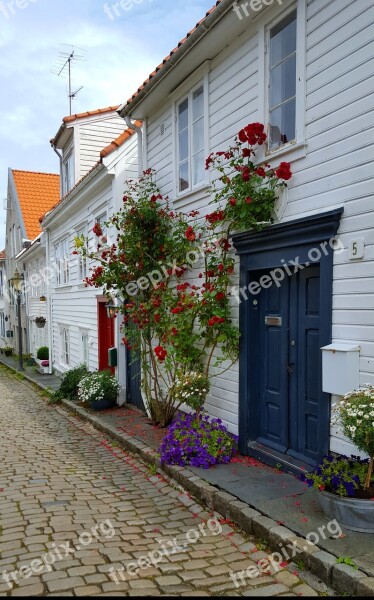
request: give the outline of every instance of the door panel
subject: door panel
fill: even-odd
[[[144,411],[144,405],[141,392],[141,380],[142,376],[141,371],[141,363],[139,355],[137,353],[134,357],[134,353],[128,350],[127,353],[127,402],[131,404]]]
[[[252,310],[252,323],[258,322],[253,330],[258,332],[259,340],[258,344],[259,356],[257,361],[259,376],[254,375],[257,382],[257,390],[254,400],[257,404],[253,414],[257,416],[257,432],[255,440],[271,448],[311,464],[317,462],[324,444],[320,438],[321,400],[320,303],[320,274],[319,265],[301,269],[298,274],[285,278],[279,288],[274,284],[268,289],[263,289],[258,297],[259,311]],[[266,273],[255,274],[257,279]]]
[[[288,385],[287,376],[287,326],[288,286],[284,285],[280,288],[274,285],[267,289],[262,290],[259,300],[260,304],[260,329],[262,333],[260,340],[260,385],[262,402],[260,412],[260,432],[259,441],[268,445],[284,453],[287,448],[288,433],[287,410],[287,389]],[[278,319],[279,323],[275,325],[271,324]],[[267,319],[269,324],[265,324]]]
[[[115,338],[114,319],[109,318],[107,314],[106,302],[98,302],[98,320],[99,328],[98,326],[99,352],[99,371],[110,370],[113,374],[115,369],[109,369],[108,360],[108,350],[114,346],[115,342]]]

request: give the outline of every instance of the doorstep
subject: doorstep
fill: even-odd
[[[343,537],[335,540],[326,531],[328,521],[319,507],[315,490],[309,489],[294,476],[276,470],[248,457],[237,456],[230,465],[220,465],[208,470],[161,465],[157,450],[163,431],[152,426],[146,416],[135,408],[127,406],[99,413],[93,413],[71,401],[63,400],[63,405],[90,423],[98,430],[112,438],[123,448],[140,456],[147,464],[156,466],[211,509],[230,519],[245,531],[267,541],[274,552],[287,551],[324,582],[342,593],[349,591],[351,595],[374,596],[374,536],[343,530]],[[310,533],[316,533],[320,530],[330,536],[325,539],[319,539],[316,545],[307,544],[306,536]],[[352,558],[359,567],[359,571],[345,564],[337,564],[337,557]],[[44,385],[32,380],[45,390]]]

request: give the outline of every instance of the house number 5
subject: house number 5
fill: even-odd
[[[356,260],[364,258],[365,247],[365,243],[364,239],[361,238],[357,239],[350,240],[349,245],[349,259],[352,260]]]

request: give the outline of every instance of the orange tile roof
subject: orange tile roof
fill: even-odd
[[[40,226],[39,219],[40,215],[48,211],[60,199],[60,175],[34,172],[12,170],[14,182],[28,239],[33,240],[40,234],[42,230]]]
[[[67,124],[83,118],[104,114],[117,111],[120,105],[112,106],[76,114],[69,116],[64,116],[62,124],[54,138],[49,141],[54,145],[58,140],[60,136],[65,129]]]
[[[160,64],[156,68],[149,76],[132,96],[128,100],[126,106],[130,105],[137,97],[140,93],[151,81],[154,77],[170,60],[173,55],[185,44],[188,39],[204,22],[216,9],[224,0],[217,0],[216,3],[196,25],[193,29],[186,34],[185,38],[182,39],[178,44]]]
[[[135,130],[128,128],[117,138],[109,145],[101,151],[100,155],[101,159],[104,158],[120,147],[122,145],[135,133]],[[136,121],[135,124],[137,127],[141,127],[143,121]]]

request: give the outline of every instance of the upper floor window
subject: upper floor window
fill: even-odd
[[[96,218],[95,223],[95,227],[97,224],[100,228],[102,233],[99,237],[95,235],[96,243],[96,248],[98,252],[102,247],[107,245],[108,239],[108,231],[106,223],[107,219],[107,215],[108,214],[104,213],[102,214]]]
[[[65,239],[56,244],[54,249],[55,253],[56,275],[56,281],[57,285],[65,285],[69,283],[70,270],[69,267],[69,239],[65,237]]]
[[[64,193],[66,194],[71,190],[74,185],[74,156],[72,150],[68,155],[66,159],[64,159],[63,166],[63,171]]]
[[[83,256],[79,253],[78,258],[77,256],[78,262],[78,279],[79,281],[83,281],[87,276],[87,258]],[[86,240],[87,233],[85,228],[83,228],[77,231],[77,237]]]
[[[297,66],[296,62],[297,54],[297,11],[295,10],[269,30],[269,79],[268,94],[269,116],[269,150],[273,151],[286,144],[295,141],[296,137],[296,94]]]
[[[205,178],[204,162],[205,158],[205,142],[204,85],[202,84],[190,92],[177,106],[177,150],[178,156],[177,160],[178,166],[178,191],[181,192],[188,190],[204,182]]]

